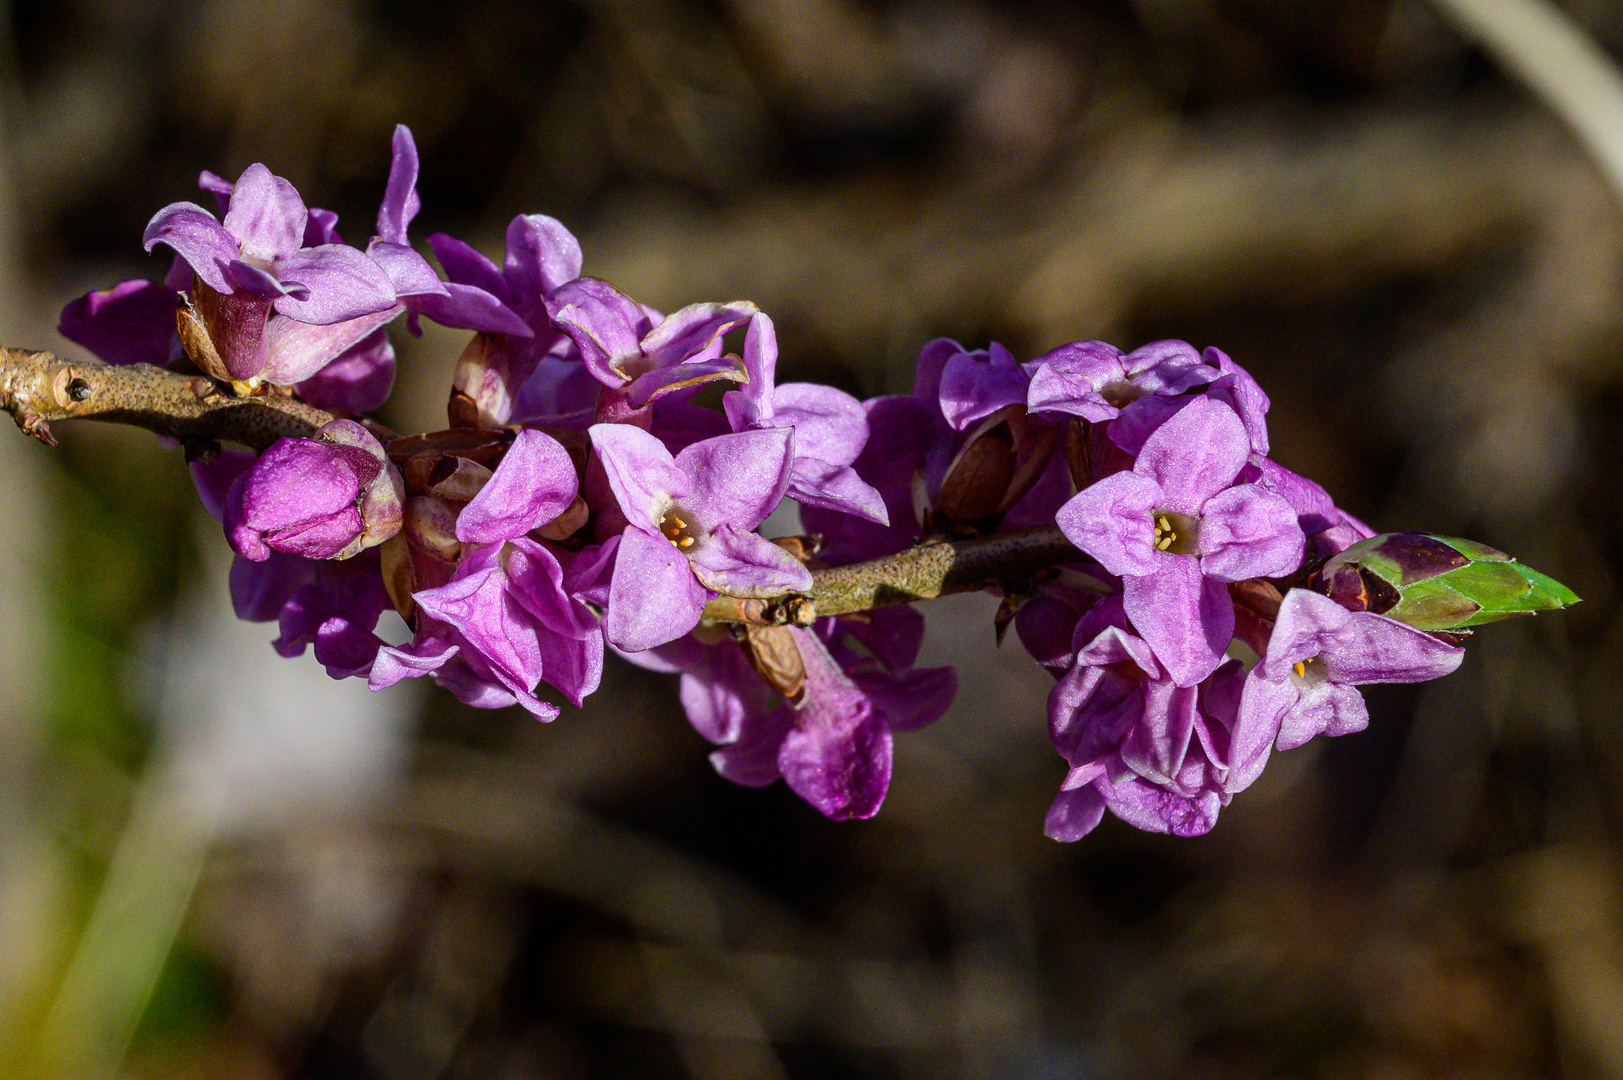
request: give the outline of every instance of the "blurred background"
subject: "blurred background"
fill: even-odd
[[[778,320],[786,378],[819,378],[863,395],[907,390],[917,349],[935,335],[1005,343],[1023,360],[1073,338],[1220,344],[1271,393],[1274,454],[1381,529],[1422,528],[1488,540],[1566,581],[1586,599],[1574,612],[1481,631],[1461,672],[1429,686],[1372,689],[1370,731],[1286,754],[1197,841],[1144,835],[1111,820],[1076,846],[1043,839],[1042,816],[1064,771],[1043,726],[1048,678],[1011,646],[994,651],[988,597],[937,602],[925,660],[960,663],[964,692],[946,720],[899,740],[892,794],[876,821],[834,825],[782,789],[740,790],[715,777],[667,679],[614,663],[590,706],[544,727],[519,712],[475,712],[422,685],[377,695],[271,653],[272,628],[231,619],[223,537],[197,507],[180,457],[141,432],[62,424],[57,452],[0,431],[0,1074],[30,1077],[660,1078],[1623,1077],[1623,220],[1615,192],[1561,121],[1423,0],[613,0],[366,3],[356,0],[0,0],[0,341],[75,353],[53,330],[58,307],[86,289],[165,270],[138,242],[152,211],[195,194],[196,173],[268,162],[361,243],[370,234],[395,122],[410,124],[424,155],[417,237],[448,230],[497,255],[511,215],[545,211],[578,232],[588,268],[665,311],[697,300],[755,299]],[[461,334],[400,330],[401,382],[385,418],[402,431],[437,427]],[[1623,57],[1623,6],[1572,0],[1564,8],[1602,49]]]

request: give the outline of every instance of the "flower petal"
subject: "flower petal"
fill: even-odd
[[[275,309],[281,314],[306,323],[326,324],[348,320],[394,308],[397,300],[389,277],[379,265],[359,250],[340,245],[324,245],[300,250],[276,262],[277,277],[285,284],[299,283],[309,290],[309,298],[301,300],[286,294],[275,301]]]
[[[71,302],[62,309],[57,330],[66,338],[88,349],[109,364],[146,363],[161,367],[168,363],[176,336],[176,311],[180,300],[176,291],[161,283],[143,280],[121,282],[109,290],[91,292]]]
[[[710,438],[686,447],[674,459],[676,467],[689,477],[691,488],[683,504],[704,527],[712,529],[724,523],[743,531],[754,529],[776,509],[785,495],[791,477],[793,434],[789,429],[763,429]]]
[[[1247,462],[1251,447],[1243,422],[1230,406],[1210,398],[1197,397],[1147,438],[1134,466],[1134,472],[1156,479],[1165,493],[1161,508],[1183,514],[1198,515],[1205,501],[1231,484]]]
[[[1193,686],[1217,669],[1233,634],[1234,616],[1232,601],[1224,584],[1204,577],[1194,556],[1164,555],[1160,570],[1148,576],[1124,578],[1124,611],[1177,686]]]
[[[781,547],[752,532],[735,530],[725,523],[713,528],[709,535],[686,552],[694,574],[706,588],[733,596],[769,598],[788,592],[809,590],[813,584],[810,573],[800,561]]]
[[[419,172],[419,157],[411,131],[405,124],[398,124],[393,132],[391,164],[385,193],[378,212],[376,224],[377,234],[383,241],[396,245],[408,245],[407,233],[410,224],[420,210],[421,202],[416,188]]]
[[[1056,516],[1057,523],[1071,543],[1095,558],[1110,573],[1120,576],[1152,574],[1160,564],[1155,546],[1155,527],[1152,511],[1163,505],[1164,493],[1157,481],[1135,472],[1113,474],[1084,489],[1064,504]]]
[[[689,475],[674,462],[668,450],[649,433],[631,425],[619,424],[596,424],[589,429],[589,435],[620,508],[632,525],[657,536],[660,531],[660,519],[672,501],[686,497],[693,487]]]
[[[474,286],[455,282],[444,282],[444,295],[424,294],[411,297],[409,306],[414,311],[446,327],[510,335],[523,338],[533,338],[533,330],[496,295]]]
[[[425,259],[411,247],[375,238],[367,248],[367,254],[385,273],[397,298],[431,295],[449,297],[447,288]]]
[[[392,388],[396,372],[395,353],[385,328],[381,327],[349,347],[311,376],[295,384],[295,394],[301,400],[326,410],[340,410],[356,415],[372,412],[386,401]],[[289,322],[308,331],[330,329]]]
[[[230,294],[232,286],[225,273],[225,267],[241,255],[235,238],[207,211],[193,203],[180,202],[168,205],[153,215],[143,234],[143,246],[149,253],[159,242],[168,245],[189,265],[196,276],[218,292]]]
[[[777,388],[772,399],[773,426],[795,428],[795,450],[798,457],[815,458],[834,465],[849,465],[856,460],[869,439],[867,412],[856,398],[835,388],[808,383],[788,383]]]
[[[235,183],[223,224],[226,231],[236,239],[243,255],[266,262],[282,259],[298,252],[302,246],[308,210],[290,181],[273,175],[265,165],[256,163],[248,167]]]
[[[687,306],[668,316],[647,332],[640,343],[641,352],[648,357],[655,367],[666,367],[697,357],[717,341],[723,334],[747,321],[759,311],[754,304],[746,301],[728,303],[700,303]]]
[[[506,233],[505,276],[515,308],[527,321],[540,322],[545,316],[544,297],[579,276],[582,268],[582,253],[578,240],[562,223],[546,215],[518,215],[510,223]]]
[[[443,233],[436,233],[428,236],[428,244],[435,254],[450,281],[479,289],[505,302],[512,299],[508,285],[496,264],[467,243]]]
[[[546,298],[547,311],[554,324],[574,341],[586,366],[603,384],[616,389],[641,372],[625,370],[627,362],[641,359],[640,343],[650,324],[649,316],[629,297],[605,282],[591,278],[579,278],[562,286]]]
[[[620,650],[633,651],[654,647],[684,636],[696,626],[709,594],[695,577],[686,557],[668,540],[633,527],[622,532],[604,619],[604,632],[608,641]]]
[[[1198,536],[1202,573],[1221,581],[1230,582],[1255,577],[1284,577],[1301,567],[1306,542],[1295,511],[1285,499],[1254,484],[1243,484],[1225,489],[1207,501],[1202,509]]]
[[[518,537],[541,525],[551,521],[569,507],[578,492],[578,482],[574,466],[567,451],[556,440],[542,432],[528,429],[520,432],[487,483],[464,508],[457,519],[456,536],[465,543],[493,543]]]

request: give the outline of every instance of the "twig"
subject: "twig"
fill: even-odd
[[[24,432],[52,446],[56,445],[49,422],[66,419],[88,419],[136,426],[185,442],[233,441],[261,451],[283,437],[308,437],[333,415],[280,394],[239,398],[225,385],[203,376],[188,376],[143,364],[115,366],[92,360],[68,362],[52,354],[0,347],[0,407],[10,414]]]
[[[705,617],[717,621],[773,625],[791,622],[805,626],[817,617],[849,614],[884,606],[984,588],[988,586],[1019,583],[1046,568],[1082,557],[1055,525],[981,538],[933,540],[897,554],[856,564],[815,570],[811,592],[767,601],[720,597],[706,606]]]

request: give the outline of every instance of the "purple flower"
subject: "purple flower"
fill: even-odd
[[[1089,341],[1066,344],[1032,361],[1028,405],[1033,411],[1064,413],[1098,423],[1115,419],[1127,406],[1147,396],[1174,396],[1215,379],[1220,373],[1203,363],[1201,356],[1185,341],[1156,341],[1126,354],[1105,342]]]
[[[1368,612],[1350,612],[1325,596],[1303,589],[1292,589],[1284,597],[1264,656],[1247,677],[1240,705],[1241,721],[1258,728],[1270,726],[1277,731],[1277,748],[1284,751],[1304,744],[1317,735],[1337,736],[1363,730],[1368,724],[1368,713],[1357,684],[1418,682],[1438,678],[1457,669],[1465,651],[1398,621]]]
[[[710,757],[719,774],[739,784],[758,787],[783,779],[794,792],[831,819],[868,818],[878,811],[889,785],[894,733],[919,729],[939,719],[956,696],[956,675],[952,668],[914,669],[923,633],[923,618],[909,607],[875,609],[869,620],[821,619],[812,631],[786,627],[774,629],[791,643],[805,672],[799,701],[786,701],[768,689],[738,644],[725,637],[706,645],[692,636],[646,652],[628,655],[628,659],[655,670],[681,673],[680,698],[695,730],[719,747]]]
[[[1193,686],[1217,668],[1234,630],[1234,610],[1224,583],[1250,578],[1280,576],[1295,570],[1302,561],[1305,539],[1289,502],[1255,484],[1235,484],[1250,454],[1249,439],[1240,417],[1227,404],[1205,397],[1195,399],[1148,438],[1131,471],[1114,474],[1081,491],[1062,508],[1056,520],[1069,539],[1124,582],[1125,613],[1179,686]]]
[[[374,632],[378,619],[391,604],[382,578],[378,553],[372,549],[346,561],[324,560],[313,562],[310,580],[292,592],[277,612],[280,634],[272,644],[280,655],[290,658],[302,655],[307,646],[313,646],[315,657],[334,679],[368,675],[383,643]]]
[[[142,239],[148,251],[161,242],[176,250],[196,278],[191,287],[191,324],[182,319],[182,340],[195,361],[212,376],[246,381],[259,377],[278,383],[296,383],[314,374],[326,362],[394,316],[397,294],[387,272],[364,253],[332,242],[305,247],[310,214],[292,185],[258,163],[248,168],[232,188],[223,222],[194,203],[174,203],[155,214]],[[273,313],[301,326],[353,324],[347,329],[314,336],[330,353],[316,362],[302,330],[271,328]],[[377,317],[361,326],[352,325],[368,316]]]
[[[237,554],[254,561],[266,561],[273,550],[314,559],[346,558],[391,537],[400,529],[404,488],[402,478],[372,434],[355,421],[335,420],[319,428],[314,439],[281,438],[234,482],[227,497],[224,516],[228,538]]]
[[[867,415],[858,399],[835,388],[808,383],[775,384],[775,374],[778,352],[774,326],[770,317],[761,312],[750,319],[742,355],[747,380],[741,390],[727,392],[722,401],[733,431],[786,428],[795,430],[794,453],[788,494],[801,503],[856,516],[884,525],[889,523],[883,497],[851,468],[868,440]]]
[[[1323,561],[1357,542],[1376,535],[1365,523],[1337,507],[1330,496],[1321,485],[1297,474],[1273,461],[1253,455],[1252,462],[1241,475],[1241,482],[1255,483],[1285,499],[1297,513],[1299,523],[1307,537],[1309,553]]]
[[[161,367],[168,364],[176,348],[175,318],[179,300],[176,291],[160,283],[133,279],[107,290],[91,292],[65,305],[60,316],[58,330],[64,337],[88,349],[110,364],[146,363]]]
[[[526,535],[563,514],[575,500],[578,480],[566,449],[544,432],[522,430],[488,482],[457,516],[455,536],[464,549],[449,582],[413,593],[418,631],[409,646],[383,649],[371,671],[370,684],[375,691],[405,678],[428,674],[467,704],[492,708],[519,703],[543,721],[557,717],[559,708],[534,696],[543,678],[577,705],[600,684],[604,643],[596,617],[566,581],[563,564],[550,548]]]
[[[391,392],[396,372],[395,353],[385,328],[380,327],[369,335],[339,353],[313,375],[296,384],[295,393],[298,398],[319,408],[342,411],[358,415],[368,413],[382,406]]]
[[[781,502],[788,487],[794,435],[790,429],[770,429],[719,436],[690,445],[674,457],[654,436],[629,424],[596,424],[588,432],[627,525],[621,535],[605,616],[605,629],[609,642],[623,651],[638,651],[673,640],[692,630],[712,592],[748,597],[768,597],[811,588],[810,573],[790,553],[751,531]]]
[[[1074,662],[1049,696],[1050,734],[1071,769],[1047,818],[1046,833],[1055,840],[1075,841],[1096,827],[1106,809],[1139,829],[1190,837],[1210,831],[1223,804],[1255,779],[1267,757],[1273,734],[1271,727],[1258,738],[1237,720],[1241,664],[1232,660],[1199,686],[1180,686],[1167,677],[1149,644],[1129,630],[1119,597],[1101,602],[1084,617],[1076,631],[1078,646]]]
[[[621,395],[629,409],[638,410],[660,396],[718,379],[745,380],[738,358],[720,358],[722,335],[749,320],[758,310],[749,302],[691,304],[661,320],[609,284],[592,278],[579,278],[546,295],[546,307],[553,323],[573,340],[587,371],[605,387]]]

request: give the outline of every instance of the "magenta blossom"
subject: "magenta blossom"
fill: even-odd
[[[1237,660],[1226,664],[1199,686],[1179,686],[1166,676],[1149,644],[1129,629],[1118,596],[1100,602],[1078,624],[1075,661],[1049,696],[1050,732],[1056,747],[1072,768],[1049,812],[1046,831],[1052,839],[1075,841],[1096,827],[1106,809],[1139,829],[1191,837],[1211,830],[1221,806],[1256,779],[1267,759],[1275,728],[1256,731],[1239,722],[1237,705],[1242,668]]]
[[[1283,599],[1264,656],[1246,679],[1239,714],[1250,725],[1277,729],[1277,748],[1284,751],[1304,744],[1318,735],[1337,736],[1363,730],[1368,724],[1368,711],[1356,684],[1424,682],[1453,672],[1463,660],[1464,650],[1410,626],[1371,612],[1350,612],[1327,597],[1305,589],[1291,589]]]
[[[500,707],[517,703],[545,721],[557,717],[559,707],[534,696],[543,678],[577,705],[600,684],[604,644],[596,616],[566,583],[563,565],[553,550],[527,534],[560,516],[575,500],[578,484],[569,454],[557,441],[537,430],[521,431],[487,483],[457,516],[455,536],[464,548],[455,571],[446,584],[414,592],[418,633],[408,646],[383,649],[372,669],[370,683],[374,691],[409,677],[429,675],[465,702],[480,707]]]
[[[637,651],[672,641],[693,629],[713,592],[748,597],[767,597],[811,588],[811,574],[790,553],[752,532],[782,501],[790,479],[794,431],[777,428],[713,437],[684,448],[675,457],[652,435],[629,424],[596,424],[588,432],[627,525],[620,538],[605,614],[605,629],[609,642],[623,651]]]
[[[1198,397],[1149,436],[1131,471],[1114,474],[1081,491],[1060,510],[1057,521],[1067,538],[1123,581],[1125,613],[1179,686],[1194,686],[1218,667],[1234,631],[1234,613],[1225,583],[1288,574],[1301,564],[1306,539],[1287,500],[1257,485],[1235,483],[1250,454],[1249,439],[1240,417],[1226,403]]]
[[[280,439],[234,482],[227,497],[224,516],[227,536],[236,552],[253,561],[265,561],[273,550],[314,559],[346,558],[393,536],[400,529],[404,491],[402,478],[377,441],[362,425],[350,420],[335,420],[318,429],[313,439]]]

